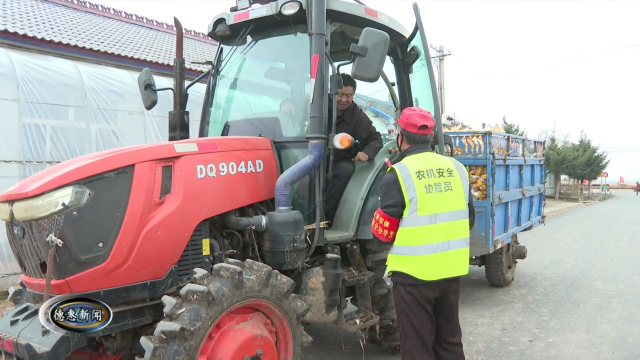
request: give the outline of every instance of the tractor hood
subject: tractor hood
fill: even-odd
[[[174,158],[192,153],[203,153],[242,150],[272,150],[272,143],[268,138],[252,137],[225,137],[190,139],[179,141],[139,145],[108,150],[89,154],[68,160],[45,169],[27,178],[0,194],[0,203],[33,197],[97,174],[144,162],[162,159]]]

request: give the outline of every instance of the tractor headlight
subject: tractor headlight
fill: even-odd
[[[283,15],[288,16],[295,15],[293,14],[297,13],[300,8],[300,3],[297,1],[291,1],[284,3],[281,7],[280,11]]]
[[[11,208],[9,203],[0,203],[0,221],[4,221],[6,222],[10,221],[10,216]]]
[[[87,188],[78,185],[74,185],[47,193],[34,198],[16,201],[13,205],[13,214],[15,219],[22,222],[36,220],[58,214],[69,209],[78,207],[86,203],[91,198],[91,193]],[[0,214],[4,214],[2,208],[0,208]]]

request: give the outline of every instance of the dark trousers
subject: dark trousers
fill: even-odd
[[[401,360],[464,360],[465,358],[461,339],[462,335],[459,320],[460,277],[430,283],[410,285],[393,283],[393,293],[400,336]]]
[[[325,217],[325,221],[333,222],[333,220],[336,214],[340,200],[349,181],[354,172],[355,168],[353,161],[349,160],[334,160],[332,179],[329,184],[325,196],[324,211]]]

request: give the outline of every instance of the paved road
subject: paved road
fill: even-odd
[[[461,318],[465,350],[468,360],[550,360],[554,359],[635,360],[640,359],[640,280],[635,271],[640,254],[639,245],[640,222],[635,214],[640,207],[640,197],[636,197],[633,192],[620,192],[614,199],[584,207],[576,208],[547,219],[547,224],[520,236],[520,242],[528,247],[528,259],[519,262],[515,282],[508,288],[490,288],[484,278],[484,268],[474,267],[463,281],[461,304]],[[314,327],[309,331],[315,340],[314,346],[305,352],[305,360],[335,359],[400,360],[399,356],[390,355],[373,346],[365,346],[364,352],[355,336],[332,327]]]

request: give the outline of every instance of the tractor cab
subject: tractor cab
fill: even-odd
[[[443,154],[445,139],[443,134],[431,61],[417,5],[414,3],[415,25],[411,32],[398,21],[361,3],[343,0],[283,0],[271,1],[237,0],[236,5],[227,12],[215,16],[209,27],[209,36],[219,42],[217,54],[211,62],[211,70],[196,81],[209,74],[198,137],[240,136],[267,137],[273,142],[280,173],[289,172],[286,187],[286,206],[305,215],[306,224],[316,224],[316,232],[321,231],[322,207],[323,194],[332,173],[333,150],[361,146],[348,135],[335,133],[335,96],[341,87],[340,73],[350,73],[358,83],[354,101],[367,113],[381,133],[385,135],[405,107],[419,106],[432,112],[437,122],[437,151]],[[358,163],[343,196],[330,231],[319,236],[337,242],[371,238],[369,227],[378,200],[378,183],[386,170],[385,159],[394,157],[395,139],[386,142],[376,157],[365,163]],[[174,111],[169,115],[170,140],[188,139],[188,115],[185,111],[186,91],[174,91]],[[146,108],[155,105],[156,98],[151,75],[142,71],[139,82]],[[185,79],[181,67],[184,60],[179,53],[176,57],[175,88],[180,88]],[[312,154],[310,143],[323,142],[322,154]],[[302,173],[296,167],[311,160],[319,159]]]
[[[309,32],[303,12],[299,10],[297,15],[292,13],[290,21],[281,21],[268,17],[229,26],[224,22],[219,22],[217,34],[228,31],[228,35],[218,38],[220,49],[213,74],[209,79],[207,95],[202,113],[199,137],[236,136],[258,136],[270,138],[274,145],[281,173],[307,156],[308,140],[304,137],[309,134],[309,121],[311,88],[310,71],[311,66]],[[309,188],[301,190],[298,183],[292,185],[293,207],[302,211],[307,207]],[[231,13],[227,16],[233,19],[237,14]]]
[[[238,5],[233,11],[216,16],[209,26],[209,34],[221,44],[208,87],[207,98],[202,114],[200,137],[231,136],[263,136],[272,139],[279,161],[280,170],[284,171],[307,156],[310,131],[310,110],[315,85],[324,87],[321,110],[322,134],[328,136],[328,146],[322,166],[292,186],[292,208],[307,215],[307,223],[314,223],[313,205],[318,194],[314,191],[314,176],[321,179],[321,189],[325,188],[331,168],[331,148],[341,143],[332,139],[336,128],[329,128],[330,118],[335,118],[332,94],[339,92],[335,83],[337,73],[352,73],[353,45],[358,45],[365,27],[383,31],[389,38],[381,75],[363,79],[354,76],[359,82],[355,102],[363,107],[382,132],[398,118],[402,109],[408,106],[419,105],[434,113],[434,98],[429,67],[428,55],[417,26],[410,32],[394,19],[358,3],[338,0],[326,0],[326,47],[322,53],[326,60],[324,71],[316,70],[320,59],[314,57],[309,34],[314,26],[313,0],[289,1],[260,1],[257,7],[250,7],[248,2],[238,1]],[[357,200],[368,187],[379,173],[383,173],[384,158],[391,156],[389,149],[394,146],[394,142],[388,142],[375,159],[366,163],[358,163],[350,185],[344,195],[343,208],[361,205]],[[337,215],[335,228],[346,234],[353,234],[354,218]],[[385,109],[382,119],[371,109]],[[315,78],[318,73],[324,74],[325,82]]]

